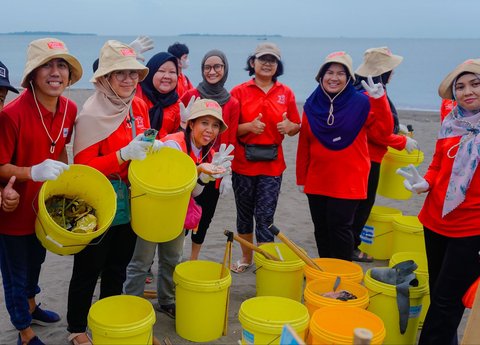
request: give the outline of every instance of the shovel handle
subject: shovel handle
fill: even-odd
[[[311,258],[292,241],[289,239],[283,234],[280,231],[276,226],[272,224],[268,229],[277,237],[284,243],[301,259],[309,266],[313,268],[318,270],[323,271],[315,262],[312,258]]]
[[[274,255],[262,249],[250,242],[234,234],[233,239],[235,240],[246,247],[263,255],[265,258],[276,261],[280,261],[280,259]],[[228,237],[230,233],[231,235],[231,232],[225,229],[224,234]]]

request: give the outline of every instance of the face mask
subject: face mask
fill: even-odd
[[[187,58],[183,59],[182,57],[181,62],[181,68],[183,69],[187,69],[189,66],[189,59]]]

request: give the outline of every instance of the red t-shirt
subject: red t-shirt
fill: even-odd
[[[21,167],[30,167],[40,163],[47,159],[58,160],[66,144],[70,142],[73,127],[77,112],[77,107],[75,103],[62,96],[59,99],[57,110],[55,114],[51,113],[39,103],[45,125],[54,141],[60,133],[59,139],[56,143],[54,153],[50,152],[51,142],[42,123],[30,89],[26,89],[23,93],[7,105],[0,114],[0,136],[1,140],[0,151],[0,165],[9,163]],[[36,214],[32,207],[32,203],[37,209],[37,195],[43,183],[30,181],[15,182],[14,188],[20,195],[20,202],[15,211],[7,213],[0,209],[0,233],[11,235],[29,235],[35,232],[35,225]],[[62,126],[66,103],[68,104],[65,120]]]
[[[448,114],[449,114],[456,105],[456,101],[448,99],[442,99],[442,101],[440,111],[440,119],[442,123],[444,119]]]
[[[213,147],[214,151],[218,151],[220,144],[225,143],[227,146],[231,144],[237,147],[237,134],[239,117],[240,107],[238,100],[235,97],[231,96],[229,100],[222,106],[222,116],[225,123],[227,124],[228,128],[225,132],[221,133],[217,138]],[[181,98],[181,102],[186,106],[190,100],[192,96],[201,97],[197,89],[194,88],[187,91]]]
[[[177,88],[177,94],[181,97],[189,90],[192,88],[193,88],[193,86],[188,77],[182,73],[179,73],[178,75]]]
[[[367,142],[367,129],[375,124],[374,135],[380,138],[383,134],[386,138],[392,131],[392,126],[391,116],[385,116],[385,107],[389,107],[386,95],[378,99],[370,99],[371,108],[366,122],[351,145],[341,150],[331,150],[322,145],[312,132],[310,128],[307,116],[303,114],[296,159],[296,173],[297,185],[304,185],[304,193],[323,195],[336,198],[349,199],[365,199],[367,195],[367,184],[370,167],[370,160]]]
[[[163,119],[161,128],[157,135],[157,139],[163,138],[166,135],[172,133],[177,132],[180,126],[180,116],[179,99],[177,102],[163,109]],[[136,96],[142,99],[146,104],[148,109],[149,109],[154,105],[143,92],[140,84],[138,84],[136,94]],[[147,114],[148,116],[148,110]]]
[[[261,112],[262,120],[266,125],[264,132],[260,134],[249,133],[238,138],[239,143],[235,151],[235,157],[232,164],[232,170],[237,173],[249,176],[263,175],[272,176],[280,176],[286,168],[283,152],[282,143],[284,136],[278,132],[277,124],[283,120],[283,114],[287,112],[287,117],[291,122],[299,124],[300,118],[297,107],[294,94],[289,87],[277,81],[267,93],[256,85],[254,79],[252,79],[233,88],[231,94],[240,102],[240,109],[239,124],[250,122],[254,120]],[[254,162],[246,160],[244,146],[241,144],[274,144],[278,145],[278,156],[276,160],[272,161],[264,161]]]
[[[128,171],[129,161],[119,164],[117,159],[116,152],[127,145],[133,138],[133,132],[129,124],[125,119],[119,127],[106,138],[79,152],[74,158],[74,162],[78,164],[84,164],[92,167],[98,170],[108,177],[110,174],[118,174],[124,182],[128,183]],[[135,121],[135,129],[136,135],[140,134],[150,127],[147,105],[139,97],[134,97],[132,104],[132,110]],[[76,132],[75,135],[83,135]]]
[[[437,140],[435,152],[431,163],[426,173],[425,178],[430,185],[430,189],[418,217],[422,224],[433,231],[445,236],[452,237],[459,237],[476,236],[480,235],[480,169],[477,169],[473,176],[464,201],[452,211],[442,218],[442,214],[443,206],[454,161],[453,157],[459,148],[454,146],[459,143],[460,137],[451,137]],[[447,152],[453,147],[455,147],[450,151],[450,158]]]

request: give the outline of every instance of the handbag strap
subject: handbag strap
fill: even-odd
[[[129,120],[132,131],[132,138],[133,140],[136,136],[135,118],[133,114],[132,107],[130,107],[129,110],[129,115],[130,119]]]

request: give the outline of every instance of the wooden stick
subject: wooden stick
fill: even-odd
[[[272,224],[268,229],[284,243],[298,256],[308,265],[313,268],[318,270],[323,271],[307,254],[292,241],[289,239],[283,234],[280,231],[276,226]]]
[[[157,292],[154,290],[144,290],[144,295],[143,297],[147,299],[156,299],[157,297]]]
[[[461,343],[462,345],[473,344],[480,344],[480,330],[479,326],[480,322],[480,285],[477,289],[474,301],[471,312],[467,321],[463,338]]]
[[[274,255],[258,247],[246,240],[234,234],[233,239],[252,250],[257,252],[263,255],[265,258],[276,261],[280,261],[280,259]],[[231,231],[225,230],[224,233],[227,237]]]
[[[153,345],[162,345],[158,338],[157,339],[154,335],[153,337]]]

